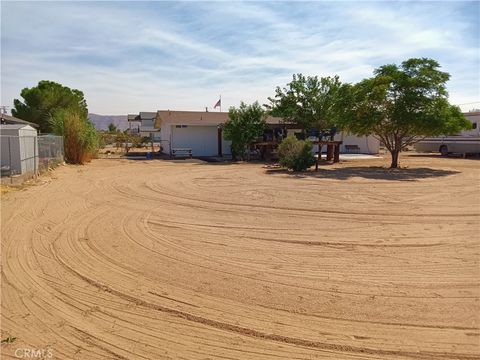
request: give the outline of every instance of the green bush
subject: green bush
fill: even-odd
[[[309,141],[299,140],[293,136],[289,136],[281,142],[278,149],[278,153],[281,165],[286,168],[295,171],[305,171],[316,162],[312,151],[312,145]]]

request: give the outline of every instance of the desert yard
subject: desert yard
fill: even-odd
[[[474,359],[480,358],[480,161],[473,159],[443,158],[435,156],[405,155],[400,164],[409,168],[392,172],[377,167],[388,165],[388,159],[354,160],[323,167],[320,172],[294,175],[258,164],[209,164],[198,161],[143,161],[102,159],[85,166],[63,166],[37,184],[2,196],[2,283],[1,326],[2,338],[15,337],[16,341],[2,344],[2,359],[25,358],[25,349],[42,350],[44,358],[63,359]]]

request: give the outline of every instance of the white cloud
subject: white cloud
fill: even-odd
[[[385,63],[398,63],[410,57],[426,56],[435,58],[453,75],[449,87],[452,101],[458,103],[479,101],[479,41],[474,22],[480,19],[466,16],[465,4],[430,3],[294,3],[144,3],[126,2],[114,3],[12,3],[2,4],[2,104],[10,105],[23,87],[32,86],[42,79],[53,80],[84,91],[91,112],[114,114],[153,110],[162,108],[199,110],[212,105],[221,92],[224,108],[238,104],[241,100],[266,102],[267,97],[273,95],[276,86],[283,86],[295,72],[324,76],[338,74],[343,80],[353,82],[370,75],[374,68]]]

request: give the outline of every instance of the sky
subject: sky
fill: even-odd
[[[90,112],[101,114],[124,114],[163,109],[204,111],[206,106],[211,110],[221,94],[223,110],[239,105],[241,101],[267,103],[267,98],[274,95],[276,86],[284,87],[295,73],[323,76],[339,75],[343,82],[356,82],[370,76],[375,68],[385,64],[398,63],[412,57],[428,57],[436,59],[452,77],[447,85],[451,103],[460,105],[463,110],[480,107],[480,3],[475,1],[465,2],[347,2],[343,1],[289,2],[163,2],[114,1],[110,2],[22,2],[1,0],[1,104],[11,109],[15,98],[20,98],[21,89],[34,86],[41,80],[51,80],[84,92]]]

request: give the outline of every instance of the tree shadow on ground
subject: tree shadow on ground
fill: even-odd
[[[286,174],[296,178],[314,178],[325,179],[346,180],[357,177],[374,180],[412,181],[416,181],[420,179],[439,177],[443,177],[459,173],[459,171],[437,169],[425,168],[405,168],[393,169],[377,166],[360,166],[356,167],[350,167],[329,169],[321,168],[317,172],[313,170],[304,172],[296,173],[282,169],[267,169],[266,173],[270,175],[281,174]]]

